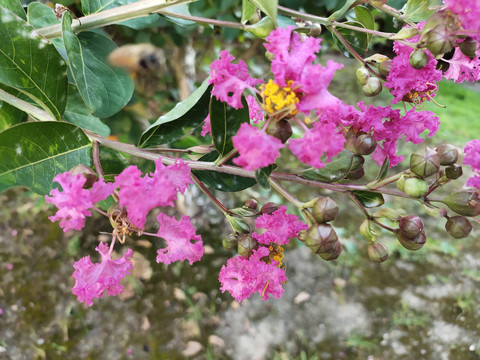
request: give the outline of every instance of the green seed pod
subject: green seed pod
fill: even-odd
[[[438,154],[440,158],[440,165],[444,166],[451,165],[455,164],[458,160],[458,156],[459,156],[457,148],[455,146],[448,144],[444,144],[435,149],[435,150]]]
[[[276,204],[272,202],[267,202],[269,203],[264,204],[260,211],[263,214],[267,214],[271,215],[274,212],[280,209],[281,206]]]
[[[271,121],[266,130],[266,133],[278,139],[283,143],[285,143],[291,136],[293,132],[290,123],[286,120],[283,119],[277,122],[275,121]]]
[[[317,256],[318,255],[324,260],[329,261],[337,259],[341,253],[343,249],[341,244],[338,240],[329,247],[328,251],[322,252],[321,251],[317,252]]]
[[[313,216],[317,222],[322,223],[326,223],[331,221],[335,219],[338,214],[339,210],[337,203],[329,197],[320,197],[314,202],[312,209]]]
[[[476,55],[476,51],[478,50],[478,45],[477,41],[476,41],[469,37],[469,38],[466,39],[461,43],[458,46],[463,54],[468,57],[473,59]]]
[[[447,232],[453,237],[458,239],[465,238],[469,235],[473,227],[470,221],[466,218],[462,216],[455,216],[449,218],[446,223],[445,227]]]
[[[313,224],[307,231],[305,243],[314,253],[323,252],[327,249],[331,249],[333,247],[334,243],[338,241],[338,237],[335,231],[331,225],[325,224]]]
[[[397,238],[398,239],[402,246],[409,250],[415,251],[419,249],[425,245],[426,241],[426,235],[424,231],[423,231],[415,237],[411,239],[406,237],[399,231],[395,233]]]
[[[228,216],[227,214],[227,218],[231,225],[233,230],[236,232],[245,234],[249,234],[250,232],[250,228],[248,224],[242,219],[238,217],[234,216]]]
[[[462,176],[463,174],[463,170],[461,166],[453,165],[452,165],[445,168],[445,175],[448,179],[455,180]]]
[[[429,189],[428,183],[424,180],[416,178],[407,178],[404,182],[404,189],[403,191],[408,195],[414,197],[419,198],[426,195],[428,193]]]
[[[380,75],[384,78],[386,78],[389,74],[392,60],[387,60],[378,64],[377,68]]]
[[[72,168],[70,171],[73,175],[81,174],[86,180],[83,186],[83,189],[90,189],[93,185],[98,179],[98,177],[94,170],[83,164],[79,164]]]
[[[429,59],[427,54],[424,50],[416,49],[410,54],[409,58],[409,62],[412,67],[418,70],[424,68],[428,62]]]
[[[367,80],[370,78],[370,74],[367,68],[366,68],[362,66],[356,70],[356,76],[358,81],[362,86],[367,84]]]
[[[370,155],[376,149],[377,145],[377,143],[373,136],[369,134],[360,134],[356,139],[354,144],[355,152],[359,155]]]
[[[401,177],[397,180],[396,184],[397,188],[403,192],[404,192],[405,178],[404,174],[403,176],[402,174]]]
[[[245,202],[244,207],[246,208],[253,209],[251,210],[256,210],[258,205],[256,200],[254,199],[249,199]]]
[[[368,251],[368,255],[371,261],[378,262],[382,262],[386,261],[389,255],[388,249],[381,243],[376,242],[370,245],[369,246],[367,250]]]
[[[420,234],[423,230],[424,229],[424,225],[422,221],[418,216],[414,215],[408,215],[410,216],[403,217],[400,219],[399,226],[399,230],[403,236],[404,236],[411,239],[415,237]]]
[[[446,205],[453,211],[460,215],[473,217],[479,215],[480,215],[480,200],[476,191],[468,190],[464,190],[452,194],[445,198],[441,201]]]
[[[379,78],[374,77],[370,77],[365,85],[362,86],[362,88],[364,95],[368,97],[372,97],[378,95],[382,90],[382,83]]]
[[[422,178],[428,177],[438,172],[440,165],[440,156],[436,151],[429,147],[426,147],[412,154],[410,158],[410,170],[418,176]]]
[[[248,258],[252,253],[258,246],[258,245],[257,241],[250,236],[246,235],[242,235],[238,241],[238,247],[237,247],[239,255]]]
[[[222,245],[225,249],[230,250],[231,250],[237,247],[238,243],[238,236],[235,234],[230,234],[222,240]]]

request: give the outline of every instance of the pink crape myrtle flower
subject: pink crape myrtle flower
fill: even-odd
[[[71,230],[81,230],[85,224],[85,216],[91,216],[91,209],[96,202],[103,200],[113,193],[114,187],[114,183],[105,183],[103,178],[94,183],[91,190],[83,189],[86,179],[83,175],[79,174],[74,175],[70,172],[65,172],[55,176],[53,180],[60,184],[63,191],[61,191],[57,188],[50,191],[50,196],[46,195],[44,200],[48,203],[54,204],[58,209],[57,213],[49,218],[52,222],[60,220],[60,226],[64,232]]]
[[[429,96],[433,98],[438,87],[436,83],[442,79],[442,72],[436,69],[437,61],[429,51],[426,51],[429,59],[426,65],[421,69],[416,69],[411,66],[409,62],[409,55],[413,52],[413,48],[395,41],[393,48],[396,54],[391,63],[389,74],[384,85],[388,88],[394,97],[392,103],[397,103],[401,101],[405,101],[419,103],[429,99]],[[417,41],[419,36],[412,37],[412,41]]]
[[[214,86],[211,93],[219,100],[237,109],[243,107],[241,100],[241,97],[244,90],[248,88],[253,89],[255,85],[260,84],[262,80],[249,77],[247,65],[243,60],[239,60],[238,64],[230,63],[235,58],[226,49],[220,52],[220,58],[212,62],[211,67],[209,84],[214,84]]]
[[[465,0],[461,1],[455,0],[444,0],[446,8],[458,15],[464,29],[468,31],[472,35],[470,36],[480,42],[480,23],[478,20],[480,17],[480,2],[477,0]]]
[[[473,171],[479,172],[480,174],[480,140],[476,139],[469,141],[466,145],[464,150],[465,154],[464,161],[463,159],[463,164],[470,165]]]
[[[458,46],[455,50],[453,57],[449,60],[444,59],[444,61],[448,62],[449,66],[448,70],[444,74],[445,79],[453,79],[455,82],[460,83],[466,81],[476,82],[476,81],[480,80],[480,59],[478,56],[472,59],[463,54]]]
[[[210,113],[205,119],[203,125],[202,124],[201,136],[205,136],[204,137],[209,134],[211,134],[211,130]]]
[[[270,294],[275,298],[281,297],[284,291],[282,284],[287,281],[285,270],[277,267],[275,260],[268,264],[259,259],[269,256],[269,250],[263,246],[253,251],[253,253],[248,259],[242,256],[237,256],[228,260],[226,265],[223,266],[219,274],[219,280],[221,284],[220,290],[223,292],[227,291],[239,302],[257,292],[261,295],[263,300],[268,299]]]
[[[195,229],[190,221],[190,217],[182,216],[180,221],[169,217],[163,213],[159,213],[157,219],[160,224],[161,225],[156,235],[166,240],[167,248],[157,250],[157,263],[169,264],[175,261],[179,261],[188,260],[191,266],[195,262],[200,260],[204,253],[203,243],[200,235],[195,235]]]
[[[317,168],[321,168],[325,166],[325,164],[321,159],[322,155],[327,155],[328,161],[342,151],[345,141],[343,134],[339,132],[336,125],[333,123],[314,122],[314,128],[306,130],[303,138],[297,139],[291,139],[289,142],[289,148],[298,158],[302,162]]]
[[[260,234],[256,232],[251,235],[260,243],[268,245],[274,243],[280,245],[284,245],[288,243],[290,239],[297,237],[298,233],[302,230],[308,229],[307,225],[301,222],[297,216],[290,214],[286,214],[287,207],[283,205],[282,207],[271,214],[264,214],[256,219],[255,222],[257,228],[261,228],[266,230],[265,232]]]
[[[233,160],[234,163],[248,170],[256,170],[267,166],[273,163],[279,155],[279,149],[283,147],[282,142],[278,139],[265,133],[257,128],[253,127],[246,123],[243,123],[240,127],[236,135],[232,137],[233,145],[238,151],[240,155]]]
[[[155,161],[156,169],[154,173],[148,174],[143,177],[141,171],[135,166],[129,166],[120,174],[115,179],[115,184],[119,189],[118,193],[120,206],[127,208],[127,214],[131,224],[140,229],[144,228],[147,215],[151,209],[158,207],[173,206],[178,192],[183,193],[192,182],[190,168],[181,160],[169,166],[163,166],[160,158]]]
[[[101,262],[96,264],[92,263],[89,256],[82,258],[74,264],[74,271],[73,276],[75,279],[75,284],[72,290],[73,294],[77,296],[78,300],[89,306],[93,306],[93,299],[103,297],[105,290],[107,295],[116,296],[123,292],[124,288],[120,283],[121,279],[128,275],[133,267],[133,265],[130,259],[133,255],[133,250],[128,249],[123,256],[115,260],[112,259],[110,250],[108,245],[101,243],[94,249],[99,252],[101,256]]]
[[[264,120],[264,116],[263,111],[259,104],[258,104],[257,100],[254,96],[250,95],[249,94],[246,98],[249,110],[249,118],[256,124]]]

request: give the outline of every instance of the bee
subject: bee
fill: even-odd
[[[164,63],[164,58],[163,51],[151,44],[145,43],[147,44],[132,44],[119,47],[109,54],[108,59],[109,63],[114,66],[123,68],[134,74],[151,70],[158,70]]]

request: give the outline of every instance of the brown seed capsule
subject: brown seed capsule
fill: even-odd
[[[326,223],[331,221],[335,219],[338,214],[339,210],[337,203],[329,197],[319,197],[315,202],[313,206],[312,211],[314,217],[317,222],[322,223]]]
[[[237,247],[239,255],[248,258],[252,253],[258,246],[258,245],[257,241],[250,236],[248,235],[241,235],[238,241],[238,247]]]
[[[409,238],[405,236],[399,231],[397,233],[396,231],[396,236],[399,241],[403,247],[407,248],[406,249],[414,251],[419,249],[425,245],[426,241],[426,235],[424,231],[423,231],[413,238]]]
[[[263,214],[267,214],[271,215],[274,212],[280,209],[281,206],[272,202],[267,202],[267,203],[263,205],[260,211]]]
[[[440,156],[436,151],[429,147],[426,147],[412,154],[410,158],[410,170],[417,175],[422,178],[428,177],[438,172],[440,165]]]
[[[455,180],[462,176],[463,174],[463,170],[461,166],[456,165],[452,165],[445,168],[445,174],[448,179]]]
[[[423,231],[424,227],[423,221],[417,216],[415,215],[408,215],[410,216],[403,217],[400,219],[399,224],[399,230],[402,234],[403,235],[408,238],[413,238],[420,234]]]
[[[278,139],[283,143],[284,143],[291,137],[293,132],[290,124],[287,120],[281,119],[283,120],[277,121],[279,122],[271,121],[266,130],[266,133]]]
[[[455,164],[458,160],[458,156],[459,156],[457,148],[455,146],[448,144],[444,144],[435,149],[435,151],[439,154],[440,160],[440,165],[444,166],[451,165]]]
[[[370,245],[369,246],[367,250],[368,251],[368,255],[371,261],[378,262],[382,262],[386,261],[389,255],[388,249],[381,243],[376,242]]]
[[[254,199],[249,199],[245,202],[244,207],[254,210],[256,210],[258,205],[256,200]]]
[[[474,216],[480,215],[480,200],[478,196],[478,192],[470,190],[464,190],[452,194],[443,199],[442,202],[448,206],[453,211],[460,215],[473,217]]]
[[[473,227],[469,220],[462,216],[455,216],[449,218],[446,223],[445,227],[447,232],[453,237],[458,239],[467,237],[470,233]]]
[[[337,259],[341,253],[343,249],[341,243],[337,241],[333,243],[333,244],[329,249],[329,250],[324,252],[318,251],[317,253],[323,260],[327,260],[328,261]]]
[[[377,144],[376,140],[374,139],[372,135],[368,134],[360,134],[356,139],[354,144],[355,150],[355,152],[359,155],[368,155],[372,153],[376,150]]]

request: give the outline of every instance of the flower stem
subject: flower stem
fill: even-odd
[[[213,195],[203,183],[203,182],[199,180],[196,176],[192,174],[191,177],[194,182],[207,197],[220,209],[225,216],[232,216],[233,214]]]
[[[207,24],[217,26],[223,27],[234,28],[244,30],[248,27],[245,25],[240,23],[220,20],[213,19],[201,17],[182,14],[171,12],[167,10],[163,10],[159,12],[165,15],[181,19],[188,20],[203,24]]]
[[[370,190],[375,190],[385,186],[398,180],[402,175],[406,173],[406,171],[403,171],[399,173],[383,179],[383,180],[371,182],[366,185]]]
[[[274,189],[279,193],[286,199],[292,203],[295,206],[301,210],[304,208],[303,203],[301,202],[297,199],[295,197],[282,187],[273,179],[269,177],[269,182],[273,189]]]
[[[99,143],[98,141],[94,141],[93,143],[92,150],[92,155],[95,168],[96,171],[99,177],[103,177],[104,175],[104,173],[101,166],[99,155]]]

